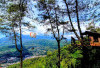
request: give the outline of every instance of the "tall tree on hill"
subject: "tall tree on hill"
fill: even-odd
[[[67,9],[68,16],[70,21],[71,27],[73,29],[71,31],[74,32],[74,33],[80,42],[82,47],[83,46],[82,48],[82,51],[83,51],[82,68],[85,68],[86,66],[90,66],[88,65],[89,62],[84,60],[88,60],[89,58],[88,54],[87,54],[87,47],[84,46],[86,44],[84,43],[85,42],[82,35],[81,23],[80,23],[80,20],[81,18],[79,18],[82,15],[79,15],[80,12],[81,12],[81,14],[85,12],[85,13],[88,13],[86,11],[89,11],[90,12],[89,10],[92,8],[88,8],[87,6],[90,6],[90,3],[87,2],[86,4],[85,3],[83,3],[83,1],[75,0],[75,1],[73,0],[72,3],[70,3],[67,0],[63,0],[66,6]],[[71,15],[73,13],[75,14],[76,13],[77,24],[78,24],[77,27],[78,27],[79,35],[78,34],[77,31],[75,31],[75,27],[74,27],[74,24],[72,23],[72,18],[71,18]],[[85,20],[83,19],[83,21],[91,20],[90,16],[89,18],[87,18]],[[95,16],[95,18],[97,18],[98,21],[99,18],[98,18],[98,15],[96,16],[95,15],[92,15]],[[72,7],[73,9],[71,10],[71,8],[68,7],[74,6],[74,8]],[[91,16],[91,14],[90,13],[86,15]],[[97,6],[98,4],[97,2],[95,2]],[[93,10],[93,12],[91,12],[92,13],[96,10]],[[96,6],[94,4],[91,5]],[[69,6],[69,5],[71,5]],[[85,16],[83,15],[83,16]],[[81,4],[80,3],[81,3]],[[80,5],[79,5],[80,4]],[[93,9],[93,8],[92,9]]]
[[[86,51],[83,50],[87,50],[85,49],[87,48],[82,45],[84,45],[83,40],[82,31],[81,31],[79,19],[78,8],[78,2],[79,1],[75,0],[76,6],[75,5],[76,10],[74,11],[76,11],[76,15],[78,27],[79,33],[81,35],[76,34],[78,33],[76,32],[72,22],[70,14],[69,7],[66,1],[66,0],[63,1],[65,2],[67,9],[68,15],[72,29],[72,33],[73,31],[74,33],[78,39],[81,43],[82,47],[83,46],[82,49],[83,53],[83,58],[85,59],[83,59],[81,64],[82,66],[80,67],[84,68],[86,66],[83,64],[87,64],[83,61],[89,58],[85,57],[86,55]]]
[[[9,37],[11,37],[14,41],[14,43],[18,52],[20,53],[20,68],[24,67],[23,66],[23,52],[22,37],[22,26],[28,26],[29,28],[33,28],[35,27],[31,25],[31,24],[24,21],[22,21],[24,16],[27,14],[25,14],[26,10],[27,6],[26,8],[27,2],[26,4],[27,0],[21,0],[15,1],[7,0],[6,2],[5,0],[5,4],[2,0],[1,2],[4,6],[3,5],[2,10],[5,10],[2,15],[0,15],[2,19],[0,19],[1,22],[3,18],[3,21],[4,19],[5,25],[2,21],[3,26],[2,27],[3,30],[1,31],[5,32],[5,34]],[[17,45],[20,44],[20,46]],[[4,13],[5,12],[7,13]],[[11,36],[8,36],[9,35]]]
[[[53,36],[57,42],[58,46],[57,44],[58,48],[58,63],[57,64],[58,68],[60,68],[60,60],[61,62],[60,55],[60,44],[61,40],[66,40],[65,36],[64,38],[65,32],[66,31],[68,30],[64,28],[68,27],[68,21],[63,20],[63,18],[64,14],[62,9],[57,5],[55,0],[42,0],[38,1],[38,6],[41,13],[42,10],[42,13],[38,15],[43,18],[41,18],[43,23],[43,20],[44,20],[45,23],[44,24],[50,25],[50,27],[48,27],[47,32],[51,32],[53,35]],[[61,12],[63,13],[60,13]]]
[[[20,3],[16,4],[12,4],[9,6],[8,7],[8,11],[9,15],[8,16],[8,20],[10,21],[9,26],[11,30],[9,30],[13,32],[10,32],[14,35],[13,36],[16,48],[20,54],[20,68],[24,67],[23,66],[23,51],[22,38],[22,25],[28,24],[23,22],[22,21],[22,20],[25,15],[26,6],[21,0]],[[18,46],[18,39],[20,43],[20,49]],[[18,33],[19,33],[19,34],[18,35]],[[19,36],[19,37],[18,38],[18,36]]]

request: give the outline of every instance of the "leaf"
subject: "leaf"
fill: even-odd
[[[1,22],[4,20],[0,19],[0,23]]]

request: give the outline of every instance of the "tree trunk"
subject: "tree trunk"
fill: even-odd
[[[21,26],[22,22],[21,19],[22,21],[22,16],[23,10],[22,12],[23,4],[22,2],[21,4],[21,0],[20,1],[20,5],[19,6],[20,10],[21,14],[20,12],[19,24],[20,36],[20,47],[21,45],[20,52],[20,68],[24,67],[23,66],[23,57],[22,53],[23,51],[22,38],[22,30]]]
[[[22,68],[23,64],[23,60],[22,51],[22,44],[21,45],[21,49],[18,48],[17,44],[16,33],[14,29],[14,24],[13,26],[13,30],[14,36],[15,46],[17,50],[20,54],[20,68]],[[21,41],[19,42],[21,43],[23,42]],[[21,40],[21,38],[19,39]],[[21,36],[20,35],[20,37],[21,37]]]
[[[60,68],[60,40],[57,40],[58,46],[58,68]]]
[[[23,66],[23,61],[22,50],[20,53],[20,68],[24,67]]]
[[[23,49],[22,42],[22,37],[21,26],[21,21],[19,22],[20,28],[19,26],[20,30],[20,43],[21,47],[20,51],[21,49],[20,54],[21,63],[20,68],[24,67],[23,66],[23,57],[22,53]]]
[[[19,23],[20,33],[20,43],[21,47],[20,51],[21,49],[20,54],[21,63],[20,68],[24,67],[23,66],[23,57],[22,53],[23,49],[22,42],[22,36],[21,25],[21,19]]]
[[[89,68],[89,59],[88,48],[84,46],[82,48],[83,53],[83,57],[81,61],[81,68]]]

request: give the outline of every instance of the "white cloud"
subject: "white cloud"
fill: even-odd
[[[71,34],[65,35],[63,36],[66,37],[67,39],[71,39],[69,38],[74,37],[75,39],[75,35],[73,33],[69,33]]]
[[[39,23],[38,21],[32,21],[30,22],[33,26],[37,27],[30,30],[32,31],[29,31],[27,27],[21,27],[24,29],[23,32],[24,35],[29,35],[30,33],[30,32],[34,32],[38,35],[42,35],[46,34],[46,28],[47,30],[48,26],[50,29],[50,23],[49,25],[45,25],[45,27],[43,23]],[[71,37],[69,36],[73,36],[75,35],[70,33],[70,35],[64,35],[69,38]],[[81,28],[84,29],[81,31],[85,31],[86,29],[82,24]],[[60,34],[62,34],[62,28],[61,30],[62,26],[59,27],[61,31],[60,30]],[[77,25],[78,24],[74,23],[75,28],[77,29]],[[47,33],[47,34],[51,34],[49,33]],[[46,22],[47,22],[47,21],[46,20]]]
[[[43,23],[38,23],[40,22],[33,20],[35,21],[30,21],[30,23],[31,25],[36,27],[37,28],[28,29],[28,28],[23,26],[22,29],[23,27],[23,34],[25,35],[29,35],[31,31],[32,32],[33,32],[37,34],[38,35],[42,35],[47,32],[46,31],[46,30],[48,26],[44,26]]]
[[[29,35],[31,33],[29,32],[34,32],[38,35],[45,35],[46,33],[46,29],[49,27],[50,29],[50,24],[44,26],[44,23],[39,23],[39,22],[34,20],[33,22],[31,19],[30,23],[37,28],[32,29],[32,31],[29,31],[26,26],[25,28],[24,26],[24,30],[23,34],[25,35]],[[85,32],[88,25],[89,20],[88,22],[81,22],[81,26],[82,32]],[[73,32],[71,33],[65,34],[64,37],[67,37],[65,38],[70,39],[71,37],[71,36],[75,38],[76,38],[75,34]],[[78,30],[77,23],[73,22],[75,29]],[[61,33],[59,34],[62,34],[62,28],[61,30],[62,26],[60,26],[60,31]],[[51,33],[47,33],[49,35],[51,35]],[[45,22],[48,23],[48,21]],[[80,33],[78,32],[77,32],[78,34]]]

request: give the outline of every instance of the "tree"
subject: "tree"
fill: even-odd
[[[78,39],[81,43],[82,47],[84,44],[83,43],[83,39],[82,32],[80,26],[79,18],[78,13],[78,2],[79,1],[75,0],[76,4],[76,14],[77,18],[76,16],[77,20],[78,28],[80,35],[80,36],[76,33],[75,28],[73,26],[70,14],[69,7],[66,1],[67,0],[64,0],[64,1],[66,5],[68,14],[70,21],[72,29],[74,33]],[[82,50],[83,52],[83,58],[84,58],[82,61],[82,68],[86,67],[85,66],[84,64],[86,63],[83,61],[87,59],[87,57],[85,57],[84,56],[86,56],[86,52],[87,51],[83,51],[87,49],[86,48],[86,47],[81,48],[84,49]]]
[[[61,40],[66,40],[65,36],[64,38],[65,32],[66,30],[67,32],[67,28],[65,31],[65,28],[69,26],[66,25],[68,25],[68,21],[63,20],[63,16],[64,16],[63,10],[58,6],[60,5],[56,5],[56,1],[54,0],[42,0],[38,1],[38,6],[40,11],[42,11],[42,13],[38,15],[43,18],[41,18],[43,23],[43,19],[45,23],[46,20],[48,22],[44,24],[48,24],[51,26],[47,29],[47,32],[52,32],[53,36],[57,42],[58,43],[57,47],[58,45],[58,64],[57,62],[58,68],[60,68],[60,60],[61,62],[60,55],[60,44]],[[43,25],[45,26],[47,25]],[[61,30],[60,28],[61,26]]]
[[[22,27],[21,29],[23,23],[24,24],[28,24],[23,22],[22,21],[22,20],[25,15],[26,6],[23,2],[19,1],[21,2],[18,4],[13,4],[9,6],[8,7],[8,14],[9,12],[8,18],[9,16],[8,20],[12,22],[8,23],[10,24],[9,27],[11,28],[10,31],[12,30],[12,32],[14,39],[16,48],[20,54],[20,68],[24,67],[23,66],[23,57],[22,53],[23,51],[22,38]],[[17,42],[18,38],[20,41],[20,49],[18,46],[18,40]],[[18,30],[19,30],[19,34],[18,34]],[[17,30],[15,29],[20,28]],[[18,36],[16,36],[19,35],[19,39]]]
[[[79,27],[81,27],[80,23],[81,25],[80,20],[82,18],[79,18],[79,13],[81,13],[85,12],[85,10],[89,11],[91,9],[89,8],[88,10],[88,7],[85,7],[90,5],[88,1],[85,5],[84,5],[83,1],[80,1],[80,2],[77,0],[73,1],[75,2],[72,1],[72,3],[69,3],[69,1],[63,0],[67,8],[67,11],[70,22],[72,28],[72,32],[74,32],[74,33],[80,42],[82,47],[83,54],[82,65],[82,66],[80,67],[85,68],[86,65],[89,66],[88,64],[89,62],[88,58],[89,60],[89,55],[87,53],[88,50],[86,46],[85,47],[85,42],[83,37],[82,34],[82,29]],[[75,30],[74,24],[72,22],[71,14],[75,12],[72,10],[75,10],[76,14],[77,24],[79,25],[77,25],[79,34],[79,36]],[[71,7],[74,9],[71,10],[70,11],[71,8],[69,8],[69,5],[72,5],[70,7],[73,5],[75,8]],[[84,21],[91,20],[89,16],[89,20],[87,17]],[[95,18],[99,19],[98,18],[98,16],[92,15],[96,17]],[[96,11],[94,9],[92,13]],[[81,5],[78,4],[81,3]],[[86,15],[91,15],[89,14],[88,14]],[[94,3],[93,5],[95,6]],[[95,3],[96,3],[96,2],[95,1]],[[97,5],[98,5],[98,4],[97,3]],[[83,6],[84,6],[84,7],[83,8]],[[86,13],[87,13],[87,12],[86,11]],[[81,16],[81,15],[80,14],[80,16]],[[85,61],[86,60],[88,61]]]

